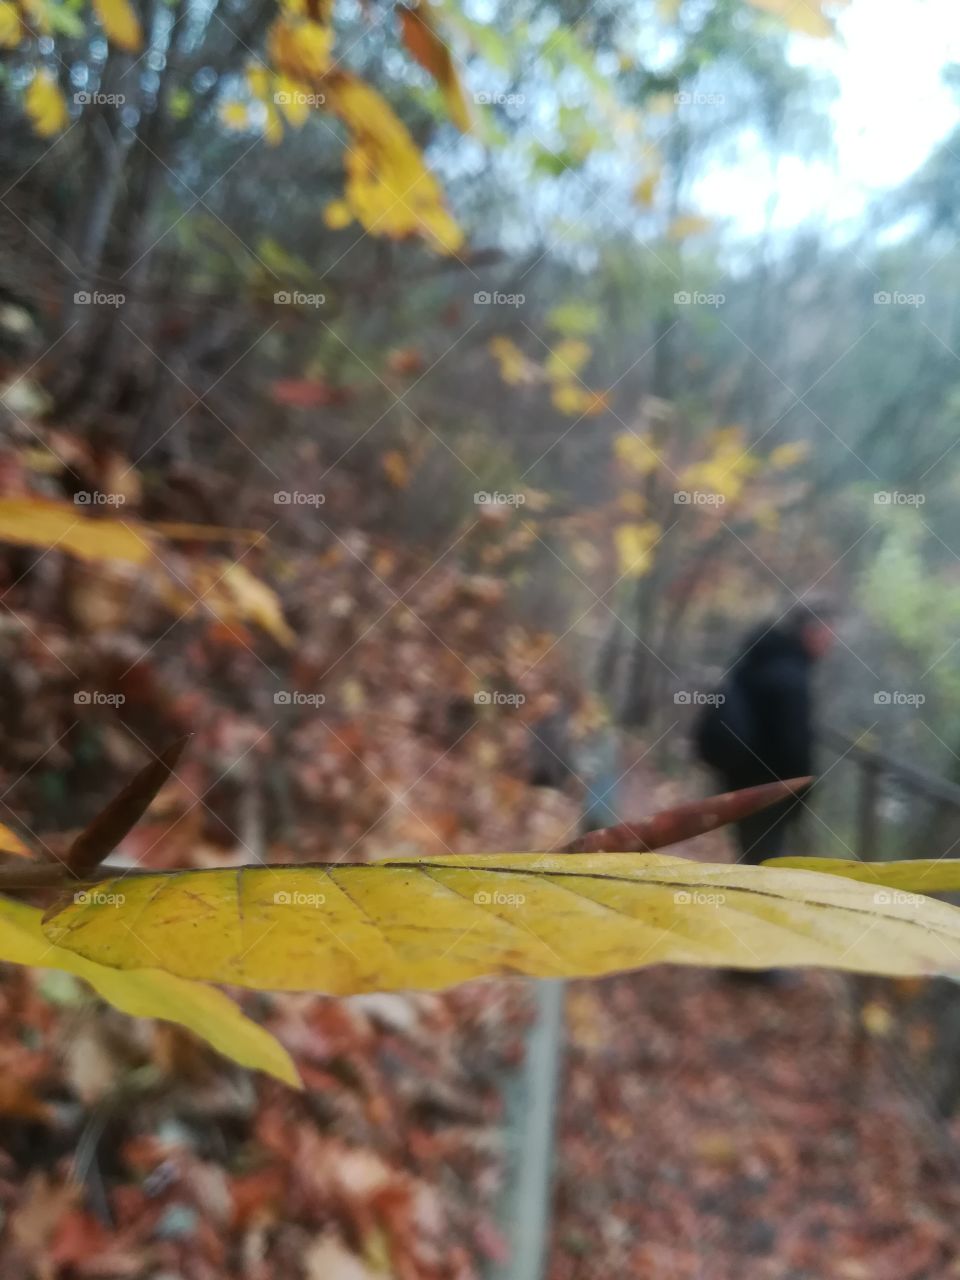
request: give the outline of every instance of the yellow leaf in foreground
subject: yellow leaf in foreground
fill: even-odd
[[[642,523],[619,524],[614,531],[614,538],[621,576],[639,578],[645,576],[653,565],[653,552],[661,534],[661,528],[657,523],[649,521]]]
[[[38,70],[25,93],[24,101],[26,110],[35,131],[40,137],[51,137],[62,131],[68,123],[69,117],[65,100],[57,82],[53,75],[45,69]]]
[[[894,975],[960,972],[960,910],[932,899],[876,903],[873,887],[833,876],[633,854],[494,854],[387,861],[381,864],[212,870],[125,877],[99,885],[99,899],[123,892],[120,906],[70,902],[50,911],[43,927],[53,942],[101,963],[126,969],[158,963],[182,977],[268,989],[323,991],[339,995],[380,990],[444,988],[483,976],[585,977],[662,963],[753,968],[790,965],[813,965]]]
[[[810,857],[781,857],[768,860],[764,865],[775,867],[824,873],[851,879],[877,886],[883,886],[915,895],[946,892],[960,892],[960,859],[920,859],[884,862],[865,862],[849,859],[833,859]]]
[[[162,1019],[188,1028],[219,1052],[246,1067],[261,1070],[294,1087],[302,1087],[297,1070],[288,1053],[271,1034],[251,1020],[222,992],[146,966],[123,973],[52,945],[41,927],[41,911],[21,903],[0,898],[0,961],[33,967],[62,969],[86,981],[110,1004],[129,1015]]]
[[[134,522],[114,519],[91,519],[83,513],[84,507],[34,498],[2,498],[0,502],[0,540],[69,552],[88,560],[119,560],[134,564],[145,564],[152,556],[152,548],[145,529]]]
[[[139,52],[142,47],[143,39],[140,23],[130,0],[93,0],[93,7],[111,43],[131,53]]]

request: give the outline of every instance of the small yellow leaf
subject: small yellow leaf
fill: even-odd
[[[132,53],[140,52],[143,42],[142,32],[139,20],[129,0],[93,0],[94,10],[112,44]]]
[[[239,131],[247,130],[250,124],[248,107],[243,102],[232,100],[222,104],[219,111],[219,115],[222,122],[228,129]]]
[[[274,990],[318,990],[339,995],[375,990],[440,989],[483,976],[582,977],[664,963],[757,968],[816,965],[899,976],[960,972],[960,909],[932,899],[877,903],[874,887],[834,876],[730,864],[708,864],[660,855],[602,854],[498,854],[389,859],[378,864],[231,868],[119,877],[99,883],[96,897],[69,902],[48,914],[43,927],[50,941],[97,962],[126,970],[158,963],[182,977]]]
[[[31,851],[16,834],[12,829],[5,825],[0,824],[0,852],[14,853],[20,856],[33,857]]]
[[[653,551],[661,535],[661,528],[657,523],[650,521],[643,523],[621,524],[614,529],[614,538],[621,575],[632,578],[640,578],[646,575],[653,563]]]
[[[39,968],[60,969],[84,979],[111,1005],[132,1016],[162,1019],[188,1028],[219,1052],[246,1067],[265,1072],[296,1088],[301,1087],[299,1075],[290,1055],[271,1034],[248,1018],[224,993],[148,966],[121,973],[116,967],[105,967],[51,944],[41,926],[41,910],[0,897],[0,961]],[[113,895],[123,897],[122,887],[117,886]]]
[[[556,343],[548,355],[545,367],[549,377],[559,380],[565,380],[580,373],[590,356],[592,349],[588,343],[576,338],[569,338]]]
[[[640,475],[646,475],[662,464],[662,458],[647,442],[643,437],[630,432],[625,432],[617,435],[614,442],[614,451],[618,460]]]
[[[320,79],[330,68],[334,33],[331,27],[307,19],[299,20],[282,16],[275,19],[268,36],[268,46],[272,63],[280,73],[300,83],[312,84]]]
[[[323,212],[323,219],[326,226],[334,230],[339,230],[349,225],[353,220],[353,215],[349,205],[343,200],[333,200],[326,205]]]
[[[785,443],[774,448],[771,452],[768,459],[769,465],[776,470],[785,470],[806,459],[810,451],[808,441],[795,441]]]
[[[385,473],[390,482],[395,488],[404,489],[409,485],[409,466],[406,458],[399,450],[390,450],[382,457],[382,465]]]
[[[54,76],[45,69],[39,69],[25,92],[25,107],[33,125],[34,131],[41,137],[51,137],[61,132],[69,123],[69,115],[65,99]]]
[[[91,519],[83,514],[84,507],[34,498],[1,498],[0,503],[0,541],[58,549],[92,561],[117,560],[133,564],[145,564],[153,557],[152,545],[146,526],[115,519]]]
[[[312,106],[319,103],[320,95],[311,92],[308,86],[285,75],[279,75],[276,81],[276,91],[274,95],[274,101],[285,118],[295,128],[300,128],[305,124],[311,113]]]
[[[0,0],[0,47],[9,48],[16,48],[21,41],[23,33],[19,12],[16,6],[6,0]]]
[[[667,230],[668,237],[675,241],[679,241],[697,235],[703,234],[711,229],[712,223],[710,219],[697,215],[681,215],[673,220]]]
[[[823,0],[750,0],[754,6],[779,18],[790,30],[819,38],[831,37],[835,32],[834,22],[823,12]]]

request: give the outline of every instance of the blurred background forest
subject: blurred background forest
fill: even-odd
[[[194,733],[189,757],[120,854],[150,867],[555,846],[619,784],[630,817],[702,790],[688,745],[691,717],[749,625],[812,591],[841,604],[837,647],[823,670],[823,717],[832,728],[960,784],[960,401],[958,25],[946,6],[915,0],[890,17],[820,0],[444,0],[418,4],[292,0],[0,0],[0,542],[1,818],[31,840],[82,826],[123,778],[175,735]],[[42,1276],[464,1277],[508,1265],[503,1079],[522,1061],[530,994],[493,983],[441,997],[254,1001],[251,1006],[293,1051],[310,1091],[300,1100],[197,1061],[174,1032],[121,1031],[115,1014],[73,1024],[76,995],[11,970],[0,1013],[11,1031],[3,1064],[32,1088],[2,1098],[8,1257]],[[685,1241],[698,1212],[628,1230],[615,1202],[633,1201],[652,1169],[603,1167],[603,1142],[561,1168],[551,1276],[826,1276],[821,1258],[840,1256],[849,1279],[956,1274],[958,1240],[932,1206],[944,1138],[896,1184],[902,1233],[924,1203],[915,1270],[878,1238],[867,1261],[841,1221],[811,1220],[793,1258],[763,1236],[714,1238],[715,1271]],[[574,996],[569,1144],[605,1106],[626,1146],[640,1095],[593,1097],[617,1062],[617,1008],[665,1061],[677,1002],[712,1008],[710,979],[642,1004],[635,979]],[[957,817],[892,788],[872,829],[886,853],[945,853],[960,835]],[[850,855],[857,844],[854,772],[831,754],[803,853]],[[750,992],[754,1031],[779,1036],[782,1072],[803,1044],[836,1045],[820,1006],[846,1000],[841,983],[802,992],[788,1029]],[[707,1168],[790,1187],[795,1156],[696,1123]],[[946,1030],[921,1016],[911,1042],[940,1101],[955,1087],[940,1037],[960,1035],[957,1013]],[[829,1133],[847,1116],[868,1199],[890,1152],[864,1153],[847,1101],[820,1119]],[[81,1190],[63,1174],[63,1155],[83,1134],[90,1149]],[[132,1063],[165,1080],[125,1114]],[[875,150],[873,170],[857,166],[854,119]],[[881,1037],[892,1014],[868,1002],[867,1029]],[[565,1186],[596,1180],[592,1214]],[[917,1138],[890,1092],[888,1123]],[[873,113],[891,132],[879,140],[861,123]],[[184,1072],[197,1096],[182,1119]]]

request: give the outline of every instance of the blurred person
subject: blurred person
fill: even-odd
[[[813,770],[814,726],[812,682],[816,664],[829,650],[835,637],[830,625],[833,612],[828,606],[799,602],[778,620],[760,625],[750,633],[718,689],[716,699],[702,709],[695,728],[695,746],[698,756],[718,777],[722,790],[735,790],[778,780],[810,775]],[[804,793],[750,816],[736,824],[740,861],[754,865],[779,854],[804,802]]]

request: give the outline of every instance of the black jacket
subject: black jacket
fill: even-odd
[[[696,725],[695,744],[700,758],[721,775],[731,790],[769,781],[809,775],[812,771],[813,736],[811,687],[813,662],[797,636],[764,626],[752,634],[718,692],[724,701],[704,707]]]

